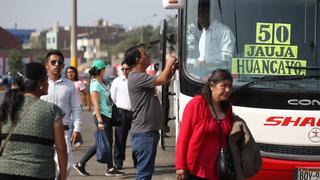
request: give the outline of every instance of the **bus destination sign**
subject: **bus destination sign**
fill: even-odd
[[[291,24],[279,23],[267,23],[258,22],[256,25],[256,44],[244,44],[244,58],[232,58],[232,66],[231,70],[233,74],[245,74],[278,75],[306,75],[306,70],[302,68],[289,68],[292,67],[307,67],[307,60],[298,60],[298,46],[294,45],[291,45]]]

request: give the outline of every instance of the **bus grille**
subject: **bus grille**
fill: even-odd
[[[260,150],[267,153],[283,154],[292,155],[313,156],[320,156],[320,146],[295,146],[283,145],[265,144],[259,144],[260,146]]]

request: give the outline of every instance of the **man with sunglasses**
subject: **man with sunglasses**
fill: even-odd
[[[129,100],[128,85],[128,75],[131,70],[131,68],[124,60],[121,64],[121,70],[123,74],[112,81],[110,92],[111,93],[111,97],[113,101],[117,107],[119,112],[117,117],[118,119],[121,123],[119,126],[115,127],[115,135],[114,140],[115,138],[114,157],[114,162],[116,166],[117,169],[122,169],[125,158],[126,144],[128,133],[131,127],[132,116],[130,98]],[[134,155],[132,153],[135,166],[135,162],[136,161]]]
[[[46,63],[45,65],[47,70],[48,76],[48,82],[49,86],[47,95],[41,96],[41,100],[42,99],[46,101],[51,102],[59,106],[66,113],[63,119],[64,127],[65,138],[67,146],[68,160],[67,172],[69,173],[72,167],[73,161],[71,143],[78,142],[81,136],[80,131],[80,127],[81,123],[80,116],[81,111],[80,100],[74,85],[71,81],[61,75],[61,72],[64,67],[64,56],[60,51],[56,50],[51,50],[46,56]],[[71,132],[71,127],[72,123],[74,127],[73,132]],[[58,163],[57,156],[55,156],[56,163]],[[56,170],[59,171],[59,169]]]

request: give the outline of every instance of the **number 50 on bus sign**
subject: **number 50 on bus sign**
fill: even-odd
[[[286,45],[290,45],[291,41],[291,24],[279,23],[266,23],[258,22],[256,25],[256,43],[267,44],[273,44]]]

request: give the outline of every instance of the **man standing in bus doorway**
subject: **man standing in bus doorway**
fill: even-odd
[[[128,86],[128,75],[131,70],[131,68],[124,60],[121,64],[121,70],[124,74],[120,76],[113,80],[110,90],[111,96],[113,102],[117,107],[119,112],[117,116],[118,120],[122,123],[120,125],[115,127],[115,134],[114,141],[115,139],[114,156],[114,161],[116,168],[120,170],[121,169],[123,168],[123,161],[125,160],[126,144],[128,133],[131,127],[132,117],[131,105],[129,97]],[[134,167],[136,164],[135,162],[136,160],[132,152],[134,164]]]
[[[80,127],[81,123],[80,116],[81,111],[80,100],[74,85],[71,81],[61,75],[61,72],[64,67],[64,56],[60,51],[56,50],[51,50],[46,56],[46,67],[48,75],[48,82],[49,86],[47,95],[41,96],[41,99],[55,104],[62,109],[66,113],[63,119],[65,139],[67,145],[68,163],[67,170],[68,174],[69,174],[73,164],[73,159],[71,143],[78,142],[81,136],[80,131]],[[74,126],[73,132],[71,132],[71,127],[72,122]],[[57,157],[55,154],[55,160],[57,164],[58,162]],[[59,172],[59,169],[56,170]]]
[[[231,61],[234,49],[235,39],[233,34],[230,28],[223,24],[219,22],[217,18],[213,19],[210,14],[210,9],[214,7],[211,5],[212,1],[206,0],[199,0],[198,9],[198,26],[201,31],[202,29],[201,35],[199,41],[199,57],[197,58],[195,66],[201,69],[202,74],[201,77],[205,76],[214,69],[221,68],[230,69],[231,65]],[[216,12],[217,11],[221,11],[221,8],[217,8]],[[220,7],[219,5],[216,6]]]
[[[162,112],[160,102],[156,94],[155,86],[163,85],[168,82],[173,75],[178,66],[176,57],[170,56],[167,60],[164,70],[157,76],[150,76],[145,72],[151,61],[149,56],[142,47],[135,46],[128,49],[125,54],[125,60],[127,64],[133,68],[128,77],[128,88],[133,116],[131,131],[132,140],[131,138],[132,149],[137,159],[137,165],[136,180],[151,180],[155,165],[155,160],[159,138],[159,130],[161,129],[162,121]]]

